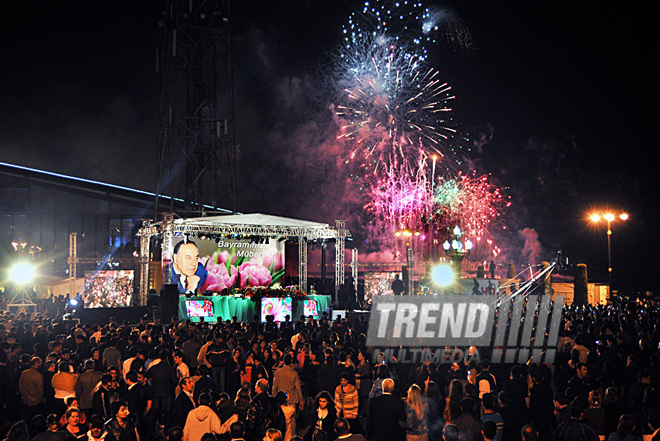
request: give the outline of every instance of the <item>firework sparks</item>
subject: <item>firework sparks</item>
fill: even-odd
[[[421,3],[405,2],[387,6],[383,2],[371,7],[367,2],[360,16],[355,13],[350,17],[348,26],[344,28],[344,47],[339,56],[339,82],[342,86],[342,92],[336,113],[343,122],[339,139],[346,139],[349,150],[349,160],[357,160],[364,170],[376,173],[380,165],[387,171],[390,164],[399,161],[416,162],[420,151],[427,151],[443,157],[440,146],[441,142],[455,136],[456,130],[450,124],[450,102],[454,98],[449,85],[441,80],[437,71],[427,65],[427,55],[422,43],[434,41],[432,32],[424,28],[424,24],[432,20],[429,10],[422,7]]]
[[[352,14],[344,30],[344,44],[338,59],[338,82],[342,91],[335,111],[341,124],[338,139],[343,140],[347,153],[346,162],[353,170],[351,175],[365,195],[364,209],[372,214],[372,226],[387,234],[406,229],[420,233],[444,231],[457,225],[477,241],[486,235],[488,227],[499,215],[505,203],[500,192],[486,176],[477,177],[459,174],[449,178],[436,178],[436,161],[445,161],[452,140],[457,134],[451,121],[451,103],[454,98],[451,87],[440,79],[440,75],[429,63],[425,44],[434,43],[438,34],[451,41],[450,34],[467,41],[469,36],[449,10],[432,11],[418,2],[402,2],[388,3],[384,1],[371,4],[367,2],[361,12]],[[448,165],[443,165],[443,174],[451,174]],[[428,168],[431,156],[433,160],[431,173]]]
[[[444,219],[459,226],[468,236],[479,239],[487,233],[489,225],[501,214],[503,208],[509,205],[509,203],[498,188],[494,186],[486,175],[478,177],[460,174],[456,178],[444,180],[436,189],[434,196],[434,212],[444,214]]]

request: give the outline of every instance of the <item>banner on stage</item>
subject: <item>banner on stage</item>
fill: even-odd
[[[240,240],[232,237],[212,240],[196,238],[194,240],[199,250],[199,262],[205,267],[208,274],[205,283],[198,291],[203,292],[208,291],[221,293],[225,290],[240,289],[251,287],[270,287],[284,282],[285,266],[285,242],[273,239],[260,238],[259,243],[253,240]]]

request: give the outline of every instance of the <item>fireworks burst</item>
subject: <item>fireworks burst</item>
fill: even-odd
[[[378,227],[385,231],[414,230],[419,231],[421,227],[421,219],[428,210],[429,204],[434,203],[430,189],[430,183],[425,172],[426,155],[420,155],[419,162],[416,167],[402,165],[398,168],[392,167],[375,183],[370,192],[370,201],[363,207],[373,214],[375,219],[381,223]]]
[[[425,44],[434,44],[438,35],[446,40],[459,39],[465,47],[470,46],[469,34],[448,9],[425,9],[420,2],[367,2],[361,12],[353,13],[344,29],[344,44],[338,59],[338,83],[342,92],[335,110],[341,125],[339,137],[346,147],[346,161],[365,196],[364,209],[372,214],[372,226],[392,237],[391,233],[405,229],[420,233],[440,231],[459,225],[464,232],[477,240],[486,235],[489,224],[498,217],[505,203],[501,194],[486,176],[478,177],[452,173],[446,159],[452,141],[457,135],[451,120],[451,103],[454,97],[450,86],[441,80],[439,72],[429,65]],[[436,179],[436,163],[438,159],[445,162],[443,174],[453,177]],[[429,171],[430,157],[433,157],[433,169]]]
[[[376,173],[380,165],[389,170],[387,163],[402,161],[416,162],[421,150],[442,156],[440,142],[455,136],[456,130],[450,124],[450,102],[454,98],[449,85],[441,80],[437,71],[427,65],[427,55],[422,43],[434,41],[432,32],[423,25],[432,20],[429,10],[422,7],[421,3],[402,2],[387,6],[383,3],[373,7],[367,3],[359,16],[355,13],[351,16],[348,26],[344,28],[344,47],[339,56],[339,82],[342,88],[342,95],[336,112],[343,122],[339,137],[348,140],[349,160],[357,160],[364,171]]]
[[[455,179],[447,179],[437,186],[434,196],[434,213],[440,215],[436,217],[443,222],[447,228],[457,224],[468,236],[479,240],[487,234],[489,225],[500,215],[504,207],[510,205],[499,189],[493,185],[486,175],[478,177],[466,175],[459,173]]]

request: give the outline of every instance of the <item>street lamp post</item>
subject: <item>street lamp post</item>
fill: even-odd
[[[408,272],[408,277],[407,290],[406,294],[410,295],[414,295],[414,282],[413,278],[414,270],[414,252],[412,246],[411,238],[420,236],[420,231],[413,231],[406,229],[396,231],[395,236],[398,237],[404,236],[406,243],[406,265]]]
[[[455,267],[455,271],[459,279],[460,279],[462,263],[463,259],[469,254],[473,246],[473,245],[470,239],[464,240],[462,231],[457,225],[453,230],[453,237],[445,241],[443,245],[446,254],[451,258],[453,266]]]
[[[618,215],[611,212],[607,212],[605,213],[594,213],[590,216],[590,220],[595,223],[599,223],[602,219],[607,222],[607,240],[608,262],[608,283],[609,289],[611,289],[612,281],[612,273],[611,250],[611,241],[612,231],[611,227],[612,223],[618,219],[622,221],[627,221],[629,217],[627,213],[623,212],[618,214]]]

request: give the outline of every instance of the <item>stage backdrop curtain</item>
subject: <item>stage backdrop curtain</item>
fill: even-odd
[[[215,317],[212,319],[207,317],[206,321],[211,322],[219,320],[229,320],[236,315],[238,322],[251,322],[255,315],[260,317],[260,300],[256,301],[247,298],[226,296],[199,296],[192,298],[196,300],[211,300],[213,303]],[[316,300],[319,316],[331,303],[331,296],[321,295],[310,295],[305,298],[312,300]],[[294,299],[292,303],[292,314],[291,321],[297,321],[304,313],[304,299]],[[185,296],[179,296],[179,303],[178,314],[180,320],[184,321],[189,318],[186,311]],[[190,317],[191,322],[199,322],[199,317]]]

